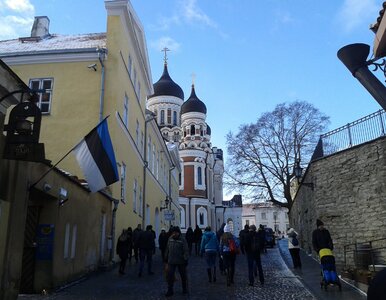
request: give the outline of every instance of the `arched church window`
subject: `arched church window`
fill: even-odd
[[[191,125],[191,130],[190,128],[191,135],[195,135],[195,125]]]
[[[204,225],[204,215],[201,211],[201,213],[199,213],[199,223],[201,226]]]
[[[160,125],[164,125],[165,123],[165,111],[163,110],[161,110],[161,112]]]
[[[173,111],[173,125],[176,126],[177,126],[177,112],[175,111]]]
[[[171,117],[172,119],[171,113],[171,109],[169,109],[171,108],[167,109],[167,124],[172,124],[172,122]]]
[[[203,168],[199,167],[197,169],[197,183],[198,185],[202,185],[202,169]]]
[[[200,134],[202,137],[204,135],[204,131],[202,126],[201,125]]]

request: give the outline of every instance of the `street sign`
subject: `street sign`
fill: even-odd
[[[164,212],[164,216],[165,220],[170,221],[175,220],[175,216],[174,211],[170,210],[165,210]]]

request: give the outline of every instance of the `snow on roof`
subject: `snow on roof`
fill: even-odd
[[[21,53],[27,53],[42,52],[64,50],[71,50],[95,48],[106,48],[106,33],[93,33],[92,34],[62,35],[53,34],[43,39],[26,37],[17,39],[0,41],[0,54]]]

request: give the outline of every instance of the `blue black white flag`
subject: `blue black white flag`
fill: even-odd
[[[107,120],[106,118],[98,124],[91,132],[86,135],[74,149],[74,153],[88,183],[89,188],[92,192],[96,192],[109,185],[119,180],[117,166],[113,148],[107,125]]]

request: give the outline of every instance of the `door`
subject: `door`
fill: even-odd
[[[24,246],[22,262],[22,270],[20,286],[20,293],[34,293],[34,281],[35,267],[36,249],[37,245],[36,240],[36,236],[37,228],[39,220],[39,216],[40,206],[29,206],[27,211],[27,215],[24,234]]]

